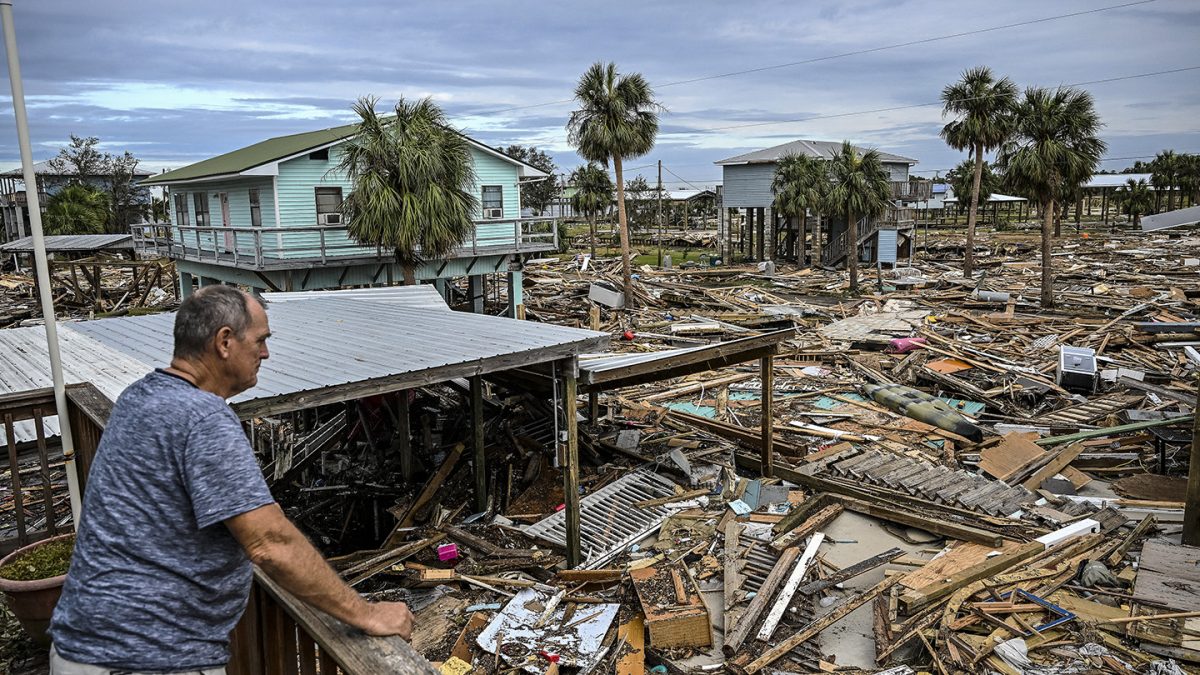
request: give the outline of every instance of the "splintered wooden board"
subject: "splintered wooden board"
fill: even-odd
[[[1174,545],[1161,540],[1150,540],[1145,543],[1141,556],[1133,596],[1140,602],[1163,606],[1178,611],[1200,611],[1200,547]]]
[[[958,359],[950,358],[945,358],[927,362],[925,366],[937,372],[945,374],[952,374],[971,369],[971,365]]]
[[[618,653],[616,664],[616,675],[645,675],[645,628],[643,615],[639,614],[618,627],[618,642],[624,642],[625,644]]]
[[[964,542],[959,544],[943,555],[908,573],[898,582],[904,587],[919,591],[924,588],[939,584],[945,579],[985,561],[994,550],[1003,554],[1011,552],[1020,547],[1019,543],[1005,540],[1002,547],[996,547]]]
[[[1035,433],[1023,433],[1011,432],[1004,435],[1000,443],[984,449],[980,455],[980,469],[996,479],[1006,481],[1036,460],[1045,456],[1047,452],[1033,442],[1039,436]]]
[[[660,565],[630,571],[630,575],[640,600],[650,636],[651,647],[665,649],[683,647],[711,647],[711,634],[707,607],[687,579],[681,577],[683,597],[678,597],[672,567],[686,577],[686,573],[676,566]]]

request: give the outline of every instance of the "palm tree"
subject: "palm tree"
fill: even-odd
[[[1173,210],[1173,193],[1181,167],[1180,157],[1172,150],[1164,150],[1156,155],[1155,159],[1151,163],[1151,182],[1160,193],[1165,189],[1167,198],[1167,211]],[[1160,200],[1156,198],[1156,206]]]
[[[801,154],[795,154],[782,157],[777,164],[772,184],[772,189],[775,196],[774,207],[777,212],[789,218],[796,218],[802,225],[800,229],[797,254],[797,262],[802,265],[807,252],[806,235],[808,228],[808,214],[811,210],[818,218],[830,184],[825,160]]]
[[[1065,191],[1063,186],[1080,185],[1094,173],[1107,146],[1097,135],[1102,126],[1091,96],[1085,91],[1069,88],[1029,88],[1017,107],[1014,135],[1000,149],[998,160],[1008,182],[1041,204],[1043,217],[1042,236],[1041,305],[1047,309],[1054,306],[1051,246],[1051,237],[1056,199]]]
[[[473,216],[478,209],[478,200],[469,189],[477,182],[467,138],[447,126],[444,114],[429,97],[414,103],[401,98],[395,106],[394,117],[382,117],[375,111],[376,97],[359,98],[353,109],[360,118],[358,133],[342,146],[342,156],[337,170],[344,171],[353,188],[342,205],[349,235],[360,243],[392,250],[403,269],[405,285],[416,284],[415,268],[424,261],[445,258],[469,237],[474,227]]]
[[[963,161],[948,173],[947,180],[958,201],[958,213],[971,200],[961,197],[975,192],[977,204],[985,204],[990,200],[991,196],[999,191],[1000,180],[994,171],[990,163],[984,162],[981,168],[976,193],[975,172],[975,164],[973,160],[969,159]]]
[[[658,111],[662,108],[653,98],[652,89],[640,74],[619,75],[615,63],[596,62],[583,74],[573,94],[580,108],[572,112],[567,125],[568,139],[585,160],[597,162],[605,166],[612,160],[616,177],[618,217],[622,257],[622,271],[626,306],[633,307],[634,298],[631,276],[631,262],[628,226],[625,203],[625,183],[623,175],[623,160],[644,155],[653,148],[658,129]]]
[[[943,105],[943,115],[956,117],[944,126],[940,135],[950,146],[958,150],[968,150],[974,153],[973,185],[968,202],[967,235],[963,268],[965,278],[971,277],[974,269],[974,245],[978,206],[981,202],[980,187],[984,152],[998,148],[1007,138],[1012,128],[1012,113],[1018,93],[1016,85],[1007,77],[996,80],[989,68],[981,66],[964,71],[959,81],[944,88],[941,97]],[[960,193],[960,203],[966,194]]]
[[[571,175],[571,182],[576,190],[571,199],[573,210],[586,214],[589,226],[591,254],[594,262],[596,255],[596,216],[608,208],[613,199],[613,184],[606,170],[594,162],[589,163],[574,170]]]
[[[1131,217],[1135,229],[1139,227],[1141,215],[1149,212],[1153,206],[1153,198],[1151,189],[1145,180],[1137,180],[1130,178],[1124,187],[1117,191],[1116,196],[1121,206],[1122,212]]]
[[[847,221],[847,263],[849,272],[851,292],[858,292],[858,230],[857,217],[873,218],[882,214],[889,205],[890,190],[889,173],[883,168],[878,151],[873,149],[861,153],[848,141],[844,141],[842,147],[829,161],[829,171],[831,183],[828,194],[829,209],[836,214],[845,216]]]
[[[47,200],[45,212],[45,235],[79,235],[104,233],[109,214],[109,201],[107,193],[90,185],[79,183],[71,183],[57,192]]]

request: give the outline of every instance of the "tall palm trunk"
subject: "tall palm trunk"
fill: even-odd
[[[858,231],[857,222],[854,216],[853,209],[848,206],[847,211],[848,222],[847,225],[847,266],[849,271],[850,285],[850,289],[852,293],[858,293],[858,254],[857,245]]]
[[[597,236],[595,219],[596,217],[596,210],[590,210],[588,214],[592,263],[594,266],[597,255],[596,234]]]
[[[1052,240],[1052,232],[1056,210],[1053,199],[1043,205],[1043,218],[1041,242],[1041,254],[1042,258],[1041,267],[1041,306],[1046,309],[1054,307],[1052,260],[1051,252]]]
[[[631,257],[625,200],[625,191],[623,177],[622,159],[618,156],[613,158],[616,177],[618,196],[618,219],[619,233],[622,257],[622,276],[626,309],[632,309],[634,305],[634,296],[631,275]]]
[[[812,258],[814,266],[819,267],[822,265],[823,247],[822,236],[823,238],[822,225],[823,220],[822,215],[819,211],[815,214],[815,220],[813,230],[813,245]]]
[[[415,267],[410,263],[405,263],[403,266],[403,273],[404,285],[416,285],[417,283],[415,275]]]
[[[981,181],[983,161],[983,147],[980,143],[975,148],[975,161],[971,200],[969,205],[966,241],[963,269],[965,278],[971,278],[974,270],[974,245],[976,229],[978,205],[980,196]]]

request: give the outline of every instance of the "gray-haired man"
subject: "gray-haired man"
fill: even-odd
[[[343,582],[273,501],[237,417],[224,400],[254,386],[270,332],[265,309],[256,298],[228,286],[202,287],[182,303],[175,320],[173,358],[169,368],[156,370],[126,389],[117,400],[90,473],[75,550],[62,597],[52,618],[51,672],[57,675],[160,672],[222,673],[229,658],[229,634],[245,609],[251,578],[251,561],[298,598],[372,635],[411,635],[412,615],[403,603],[368,603]]]

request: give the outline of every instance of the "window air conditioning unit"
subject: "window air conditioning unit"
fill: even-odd
[[[503,208],[488,208],[484,210],[485,212],[485,217],[491,219],[496,219],[503,218],[504,215]]]
[[[342,213],[321,213],[318,219],[320,225],[342,225]]]

